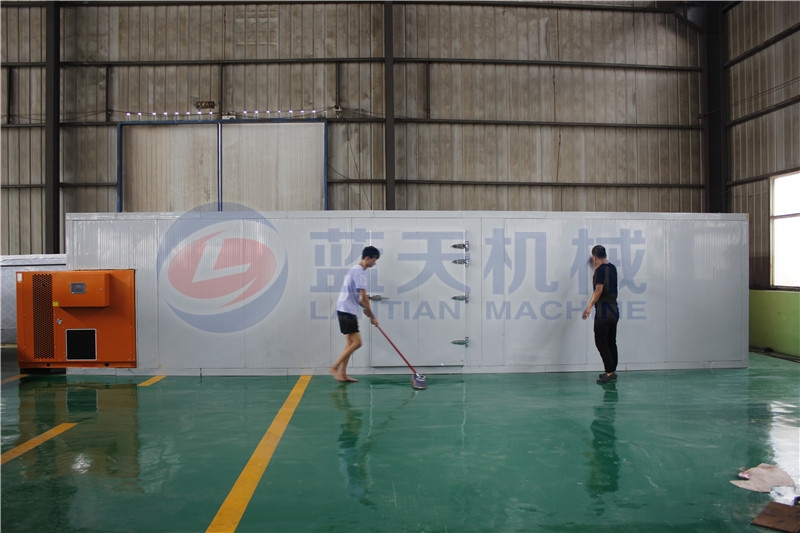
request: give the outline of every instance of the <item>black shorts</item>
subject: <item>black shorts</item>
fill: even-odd
[[[345,312],[337,311],[340,328],[341,333],[345,334],[345,335],[359,332],[358,316]]]

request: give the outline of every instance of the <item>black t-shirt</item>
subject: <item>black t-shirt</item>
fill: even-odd
[[[604,263],[595,269],[593,276],[593,288],[599,285],[603,285],[603,290],[599,299],[595,304],[596,314],[596,318],[610,318],[609,313],[618,319],[619,313],[617,304],[618,286],[618,280],[616,267],[610,263]]]

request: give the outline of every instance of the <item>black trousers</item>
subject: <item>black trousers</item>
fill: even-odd
[[[610,374],[616,370],[618,362],[618,353],[616,340],[617,330],[618,318],[611,313],[605,313],[606,317],[602,318],[598,316],[600,313],[595,316],[594,327],[595,344],[599,352],[603,362],[605,372]]]

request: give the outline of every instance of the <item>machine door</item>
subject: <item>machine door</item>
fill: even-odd
[[[463,366],[468,345],[466,314],[469,310],[469,289],[466,285],[466,270],[469,266],[468,244],[465,230],[431,231],[413,230],[405,231],[383,231],[382,255],[375,268],[376,272],[369,276],[370,284],[368,292],[381,327],[414,367]],[[377,328],[369,327],[369,341],[372,367],[404,367],[405,363]]]

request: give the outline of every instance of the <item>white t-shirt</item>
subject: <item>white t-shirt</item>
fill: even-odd
[[[359,291],[362,289],[367,290],[367,278],[366,271],[359,263],[350,269],[344,279],[339,295],[336,310],[356,315],[358,315],[360,307],[360,296]]]

